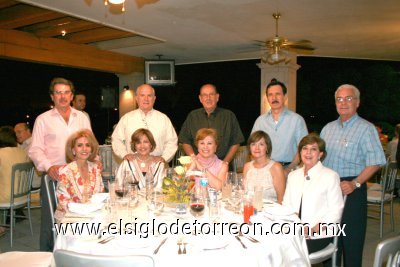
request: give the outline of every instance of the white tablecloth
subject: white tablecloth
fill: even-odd
[[[222,236],[221,231],[217,235],[171,234],[152,236],[146,239],[140,239],[138,235],[118,236],[103,245],[97,242],[107,237],[100,237],[93,235],[58,235],[54,249],[64,249],[83,253],[99,255],[117,255],[140,254],[149,255],[153,257],[157,266],[181,266],[214,266],[218,264],[231,267],[238,266],[310,266],[305,238],[299,234],[277,235],[251,235],[261,242],[254,243],[242,236],[241,241],[248,247],[244,249],[234,236],[225,232]],[[182,217],[177,217],[172,209],[165,208],[163,214],[156,217],[149,215],[145,203],[132,210],[117,213],[125,220],[130,216],[132,222],[141,223],[155,218],[157,223],[164,222],[168,225],[178,220],[181,226],[184,222],[193,223],[194,217],[189,213]],[[63,222],[71,222],[75,220],[90,222],[103,222],[102,228],[107,217],[107,210],[102,210],[89,215],[87,220],[79,218],[73,218],[74,214],[67,214]],[[221,217],[217,222],[243,222],[243,215],[236,215],[222,208]],[[178,254],[178,241],[187,243],[186,248],[188,254]],[[167,237],[166,241],[157,254],[152,254],[162,240]],[[199,219],[200,222],[209,222],[206,209],[204,216]],[[267,227],[277,221],[269,221],[265,221]],[[220,248],[215,250],[206,250],[211,248]]]

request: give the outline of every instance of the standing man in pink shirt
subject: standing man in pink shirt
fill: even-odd
[[[54,104],[54,108],[39,115],[36,119],[33,130],[31,146],[28,153],[30,157],[39,171],[46,172],[52,179],[57,180],[59,176],[58,171],[60,167],[66,163],[65,147],[68,137],[73,133],[82,129],[91,129],[89,119],[82,112],[78,111],[70,106],[74,93],[74,87],[71,81],[61,78],[54,78],[51,82],[49,92],[51,98]],[[52,251],[54,246],[53,242],[52,233],[51,216],[49,211],[48,202],[45,190],[41,190],[42,210],[41,216],[40,251]]]

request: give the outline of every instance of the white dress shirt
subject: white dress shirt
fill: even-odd
[[[297,211],[300,209],[300,203],[302,202],[301,222],[305,223],[309,223],[310,227],[314,227],[318,223],[339,223],[341,220],[342,211],[344,206],[343,196],[340,186],[340,177],[335,171],[323,166],[321,162],[319,162],[308,171],[308,180],[304,174],[304,167],[297,169],[289,174],[283,201],[283,205],[288,206]],[[327,235],[323,235],[315,238],[322,238],[332,236],[331,233]]]
[[[131,136],[138,128],[145,128],[150,130],[155,140],[156,146],[155,150],[151,154],[151,155],[163,157],[163,159],[168,162],[173,158],[178,147],[177,144],[178,139],[174,128],[169,118],[165,114],[153,109],[146,114],[141,109],[136,109],[125,114],[119,121],[112,135],[112,146],[114,153],[121,158],[130,153],[134,154],[131,149]]]
[[[83,129],[91,129],[90,123],[87,117],[81,112],[71,107],[71,111],[68,123],[67,123],[57,109],[55,108],[45,112],[38,116],[35,122],[32,134],[32,141],[31,146],[29,149],[29,156],[32,160],[39,171],[48,171],[49,168],[54,165],[61,165],[66,164],[66,156],[65,149],[67,140],[71,134]]]

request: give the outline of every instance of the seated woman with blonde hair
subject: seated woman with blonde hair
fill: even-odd
[[[98,153],[98,143],[92,132],[88,129],[84,129],[72,134],[69,138],[66,145],[66,157],[68,164],[59,169],[59,180],[56,191],[58,200],[58,205],[55,214],[56,221],[60,221],[63,217],[68,209],[68,205],[70,202],[81,203],[87,202],[93,194],[105,191],[101,175],[101,167],[99,162],[95,162],[95,159]]]
[[[218,138],[217,131],[212,128],[202,128],[197,131],[195,140],[198,151],[198,155],[192,155],[192,163],[190,167],[191,170],[195,170],[204,171],[205,175],[208,179],[209,186],[217,190],[221,190],[222,186],[226,179],[228,168],[227,164],[223,164],[223,161],[218,158],[215,153],[218,145]]]
[[[134,153],[133,160],[125,159],[118,168],[116,175],[116,180],[119,185],[130,183],[137,184],[140,189],[145,188],[146,184],[146,176],[152,175],[154,188],[161,188],[163,179],[165,175],[165,163],[158,157],[149,154],[157,147],[152,133],[148,129],[140,128],[133,133],[131,137],[131,148]]]
[[[262,131],[256,131],[251,134],[248,140],[247,144],[249,152],[251,155],[252,161],[246,163],[243,169],[244,182],[243,183],[246,191],[254,191],[254,187],[259,186],[263,188],[264,194],[264,198],[276,202],[281,203],[285,192],[286,180],[283,168],[281,164],[272,160],[270,157],[272,152],[272,143],[268,134]]]

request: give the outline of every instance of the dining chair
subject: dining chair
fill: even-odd
[[[244,164],[249,160],[248,157],[249,157],[248,153],[247,146],[240,146],[236,152],[234,157],[233,160],[233,170],[238,173],[242,173],[243,171]]]
[[[394,231],[394,218],[393,203],[395,186],[395,182],[397,175],[397,166],[396,162],[388,162],[385,173],[382,183],[382,187],[380,191],[371,190],[367,190],[367,201],[369,206],[378,206],[380,215],[379,217],[368,215],[368,217],[375,218],[380,220],[380,238],[382,238],[383,234],[384,217],[385,213],[384,212],[384,208],[386,203],[390,203],[390,215],[391,231]]]
[[[54,212],[57,206],[58,202],[58,200],[56,194],[56,185],[55,183],[50,176],[46,174],[44,178],[44,185],[46,192],[47,199],[48,199],[52,225],[53,227],[55,223]],[[54,228],[52,228],[54,243],[55,245],[57,234]]]
[[[336,256],[338,244],[339,236],[335,235],[332,242],[328,244],[325,248],[322,249],[313,253],[309,254],[309,259],[311,264],[316,264],[321,263],[331,258],[332,258],[331,263],[332,261],[332,267],[336,267]],[[347,196],[345,194],[344,199],[344,205],[346,202]]]
[[[84,254],[76,252],[65,250],[55,250],[53,254],[54,256],[55,263],[57,267],[83,266],[102,267],[114,266],[123,267],[151,267],[155,266],[154,260],[151,256],[145,255],[127,255],[121,256],[111,255],[113,256]]]
[[[10,242],[11,248],[13,245],[13,232],[15,224],[15,218],[29,218],[30,228],[31,233],[33,237],[33,234],[31,217],[30,200],[30,193],[32,182],[34,167],[33,162],[28,162],[24,163],[17,163],[12,166],[11,175],[11,188],[10,201],[6,202],[0,203],[0,210],[9,210],[10,224]],[[27,207],[28,212],[28,216],[15,214],[16,209],[22,208]],[[3,216],[5,222],[6,212],[5,211]]]
[[[396,254],[397,256],[400,251],[400,235],[397,235],[397,236],[386,239],[380,242],[377,246],[375,252],[373,267],[381,267],[385,260],[387,262],[385,266],[400,266],[395,264],[395,256]],[[397,261],[398,264],[398,258],[396,261]]]

